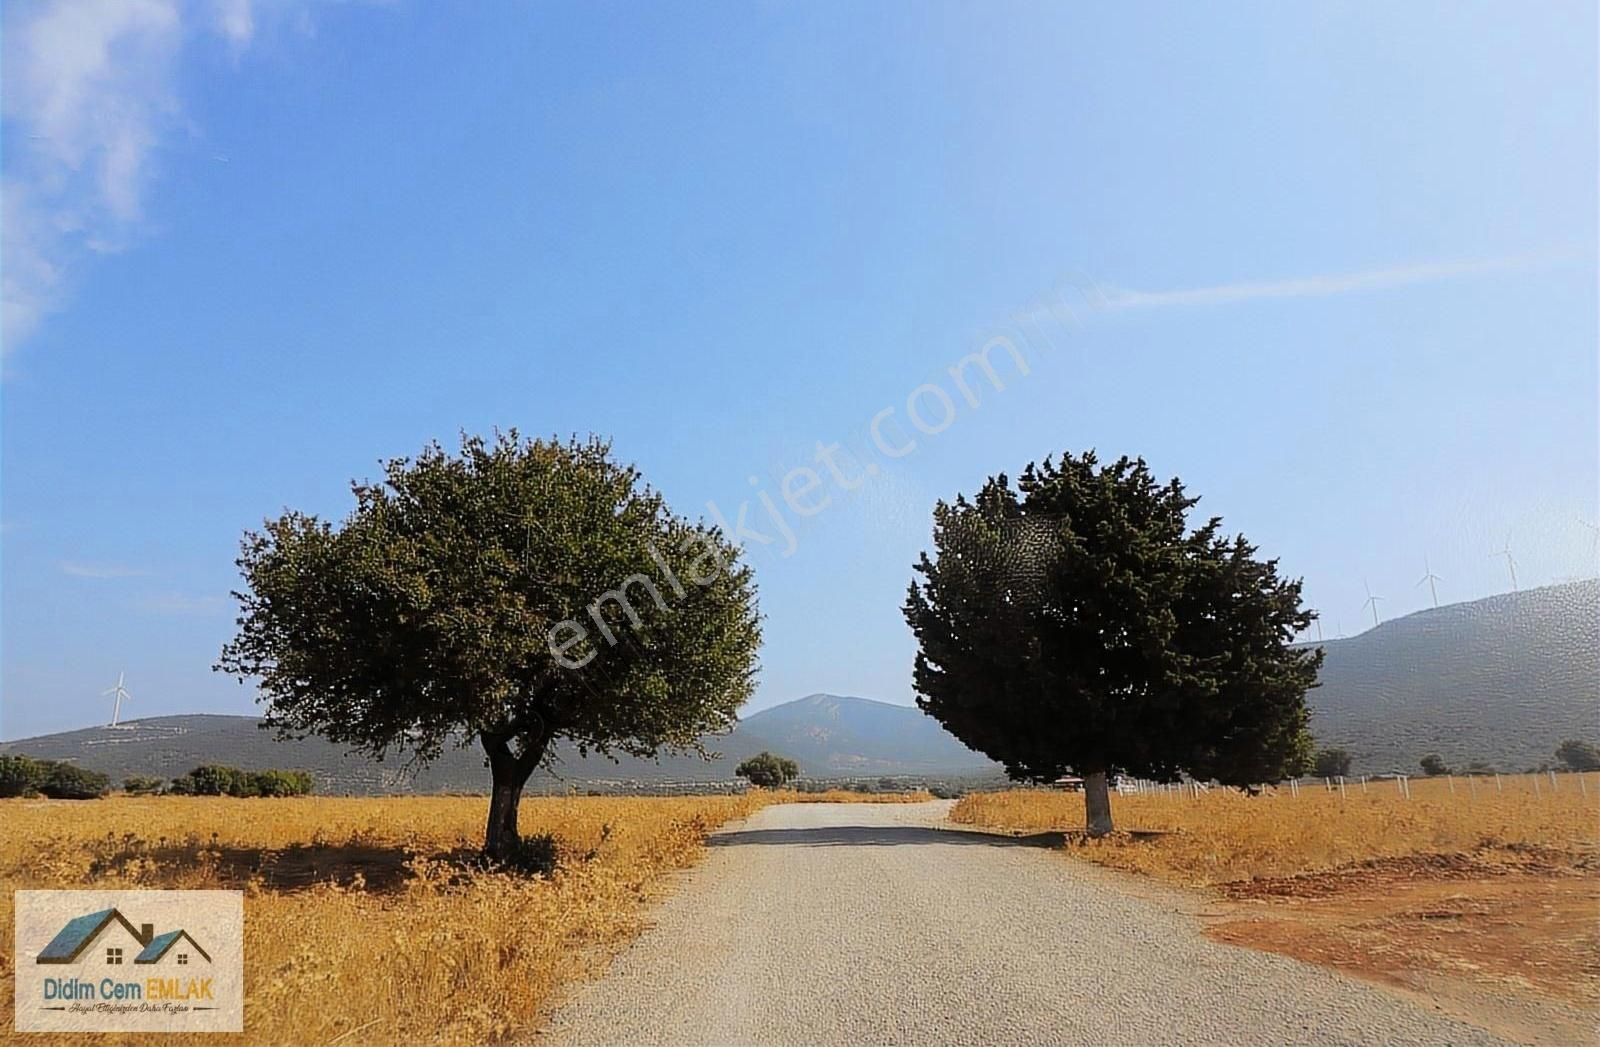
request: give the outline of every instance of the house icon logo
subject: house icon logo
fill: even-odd
[[[155,935],[153,923],[142,923],[137,928],[116,908],[110,908],[76,917],[68,921],[37,956],[36,964],[73,964],[86,963],[115,967],[130,963],[135,965],[185,967],[211,963],[211,956],[186,930],[178,929]]]
[[[14,891],[13,983],[13,1030],[17,1032],[60,1032],[80,1034],[107,1032],[155,1033],[242,1032],[244,1003],[244,905],[242,892],[224,890],[87,889]]]

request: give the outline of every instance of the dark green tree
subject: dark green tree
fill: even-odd
[[[154,795],[161,791],[165,783],[163,779],[155,776],[141,775],[130,775],[123,780],[122,791],[128,795]]]
[[[174,780],[174,792],[184,795],[207,796],[231,796],[240,797],[254,795],[250,785],[248,773],[226,765],[209,764],[198,766],[186,774]]]
[[[779,788],[796,778],[799,772],[798,766],[795,761],[764,751],[741,762],[735,770],[735,774],[746,779],[753,785],[765,788]]]
[[[1224,538],[1217,517],[1190,531],[1187,512],[1197,503],[1176,479],[1160,485],[1142,460],[1123,459],[1103,467],[1090,452],[1026,467],[1014,488],[1005,475],[990,479],[971,501],[964,496],[934,509],[934,555],[923,553],[903,611],[919,643],[914,676],[919,705],[968,745],[1001,762],[1013,778],[1049,782],[1072,770],[1085,778],[1088,832],[1098,835],[1112,830],[1106,773],[1112,770],[1167,780],[1183,773],[1242,787],[1300,773],[1308,750],[1306,690],[1313,685],[1323,652],[1290,646],[1316,616],[1301,606],[1301,582],[1279,578],[1276,560],[1262,561],[1244,537]]]
[[[1555,751],[1556,758],[1570,771],[1581,772],[1600,770],[1600,748],[1593,744],[1575,738],[1562,741]]]
[[[45,764],[24,755],[0,755],[0,798],[9,797],[22,797],[34,795],[45,776],[47,768]]]
[[[1334,747],[1317,750],[1312,763],[1312,772],[1316,777],[1330,778],[1348,776],[1352,762],[1351,756],[1345,749]]]
[[[37,790],[47,797],[55,799],[94,799],[106,796],[111,790],[111,781],[108,775],[62,761],[43,761],[44,773]]]
[[[514,431],[487,439],[464,436],[458,454],[432,444],[415,458],[388,461],[382,482],[352,484],[355,507],[339,525],[293,511],[244,536],[239,564],[244,578],[238,634],[223,650],[218,669],[258,682],[267,725],[290,737],[316,733],[377,757],[401,752],[418,764],[437,757],[445,746],[483,745],[492,781],[484,851],[495,858],[521,853],[516,816],[524,784],[561,737],[583,752],[650,756],[661,750],[698,749],[701,735],[728,730],[752,689],[760,634],[752,574],[718,529],[680,517],[600,440],[524,440]]]
[[[294,770],[271,769],[262,771],[249,772],[247,780],[250,795],[265,797],[288,797],[310,795],[314,789],[314,780],[311,774],[305,771]]]
[[[1330,747],[1325,749],[1317,749],[1317,756],[1312,757],[1309,771],[1320,778],[1346,778],[1350,772],[1350,754],[1342,749]]]
[[[1430,753],[1425,755],[1420,761],[1420,766],[1425,775],[1432,777],[1451,774],[1451,768],[1447,766],[1439,755]]]

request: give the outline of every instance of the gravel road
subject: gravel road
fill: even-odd
[[[923,804],[823,804],[772,806],[713,838],[710,852],[654,914],[656,924],[615,961],[606,977],[577,991],[555,1015],[545,1035],[556,1044],[1262,1044],[1476,1044],[1502,1041],[1400,997],[1285,958],[1213,943],[1203,937],[1193,914],[1179,911],[1183,896],[1128,892],[1115,875],[1034,847],[943,827],[948,802]]]

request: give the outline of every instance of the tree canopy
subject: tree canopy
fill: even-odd
[[[778,788],[798,777],[799,769],[794,760],[764,751],[741,762],[734,771],[737,776],[745,778],[753,785],[766,788]]]
[[[1554,753],[1567,769],[1576,772],[1600,770],[1600,747],[1578,739],[1568,739],[1561,742]]]
[[[695,749],[702,734],[726,731],[752,690],[760,632],[752,573],[718,529],[680,516],[600,439],[526,440],[515,432],[463,437],[458,454],[432,443],[417,456],[388,461],[381,481],[352,483],[355,506],[338,525],[294,510],[245,535],[238,563],[244,579],[237,636],[224,647],[217,669],[258,682],[267,724],[292,737],[315,733],[378,757],[397,752],[426,763],[449,745],[483,744],[494,783],[485,850],[497,855],[517,845],[516,811],[522,787],[559,737],[587,751],[650,756],[662,749]]]
[[[1348,776],[1351,768],[1353,758],[1344,748],[1330,747],[1318,750],[1315,754],[1312,763],[1312,773],[1318,777],[1328,778]]]
[[[1014,487],[1005,474],[989,479],[974,497],[936,505],[932,555],[922,553],[903,611],[920,645],[913,674],[919,705],[965,743],[1002,763],[1013,778],[1049,781],[1072,771],[1086,777],[1091,833],[1111,829],[1104,774],[1111,770],[1165,780],[1184,774],[1243,787],[1300,772],[1310,755],[1305,693],[1314,683],[1323,652],[1296,648],[1291,642],[1316,616],[1301,606],[1301,582],[1278,577],[1277,560],[1262,560],[1244,536],[1225,537],[1215,516],[1190,531],[1187,513],[1197,502],[1177,479],[1158,484],[1143,460],[1121,459],[1103,467],[1093,452],[1027,465]]]

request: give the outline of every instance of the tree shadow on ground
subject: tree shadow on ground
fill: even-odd
[[[317,884],[334,884],[347,887],[360,883],[377,892],[398,889],[411,874],[408,863],[414,855],[401,847],[366,844],[304,845],[281,848],[240,847],[223,845],[136,846],[103,857],[91,867],[91,874],[142,872],[142,878],[164,879],[169,876],[202,875],[232,888],[254,881],[267,890],[282,891],[302,890]]]
[[[359,886],[371,894],[398,891],[416,875],[411,862],[420,857],[445,863],[464,876],[484,870],[484,862],[479,851],[467,848],[423,854],[395,845],[351,843],[267,848],[218,845],[132,846],[102,856],[91,865],[90,876],[131,875],[154,884],[198,878],[228,888],[241,888],[253,882],[261,889],[283,893],[299,891],[323,884],[348,888]]]
[[[1066,838],[1063,832],[1046,832],[1022,835],[967,830],[905,826],[828,826],[818,828],[741,830],[714,834],[706,841],[712,847],[762,845],[803,846],[913,846],[946,845],[1060,847]]]

